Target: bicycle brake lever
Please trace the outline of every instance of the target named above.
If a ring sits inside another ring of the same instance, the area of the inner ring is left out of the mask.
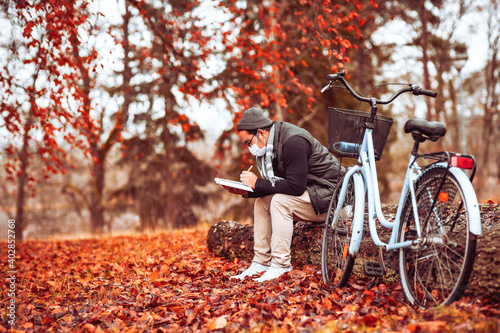
[[[321,93],[323,93],[331,87],[333,81],[330,81],[326,86],[322,88]]]
[[[342,70],[341,71],[335,74],[330,74],[326,77],[329,81],[328,85],[324,87],[321,91],[321,93],[322,93],[329,89],[333,84],[333,82],[334,82],[340,78],[345,76],[345,72],[346,71]]]

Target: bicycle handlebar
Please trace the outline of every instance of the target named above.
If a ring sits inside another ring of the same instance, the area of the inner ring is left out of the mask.
[[[330,88],[335,81],[340,81],[351,94],[358,100],[362,102],[366,102],[372,104],[388,104],[395,100],[398,96],[406,92],[411,92],[415,95],[423,95],[435,98],[437,95],[437,93],[433,91],[424,89],[416,84],[410,84],[406,87],[398,91],[392,95],[389,99],[385,100],[380,100],[375,98],[371,98],[362,96],[355,91],[348,83],[344,78],[345,76],[345,71],[341,70],[339,73],[326,75],[329,81],[328,85],[324,87],[321,91],[322,93]]]
[[[412,87],[413,93],[415,95],[424,95],[435,98],[437,95],[437,93],[433,91],[429,90],[426,90],[415,84],[411,84],[410,86]]]

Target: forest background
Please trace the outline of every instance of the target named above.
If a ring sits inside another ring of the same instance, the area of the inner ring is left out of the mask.
[[[380,108],[381,113],[396,119],[378,168],[384,203],[396,203],[412,139],[401,131],[406,119],[418,117],[445,122],[449,133],[436,144],[423,144],[424,151],[451,150],[475,155],[479,168],[474,184],[480,202],[500,200],[499,100],[500,92],[500,4],[496,1],[447,0],[389,1],[216,1],[202,0],[166,1],[143,0],[91,1],[3,1],[0,16],[1,31],[0,46],[0,220],[15,219],[18,238],[40,238],[179,228],[226,219],[251,222],[253,204],[238,196],[230,195],[213,182],[214,176],[237,179],[241,169],[252,163],[234,132],[234,125],[247,107],[258,106],[266,110],[271,118],[291,122],[309,130],[326,146],[328,138],[328,106],[358,109],[358,104],[340,88],[321,95],[326,75],[345,68],[356,91],[367,92],[373,86],[389,82],[411,82],[439,92],[436,100],[406,96],[389,108]],[[384,96],[395,89],[384,85],[369,92],[373,96]],[[8,226],[0,223],[0,232]]]

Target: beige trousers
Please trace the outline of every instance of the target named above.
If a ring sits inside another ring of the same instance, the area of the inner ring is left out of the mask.
[[[265,265],[272,263],[280,267],[291,267],[291,243],[293,231],[293,221],[305,221],[318,222],[325,221],[327,213],[316,215],[310,200],[309,194],[306,190],[301,196],[297,196],[282,194],[276,194],[258,198],[255,203],[254,210],[254,257],[253,261]]]

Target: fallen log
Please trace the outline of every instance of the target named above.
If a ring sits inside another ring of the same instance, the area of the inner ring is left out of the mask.
[[[489,297],[494,301],[500,301],[500,206],[496,204],[480,204],[483,233],[478,237],[474,269],[465,294],[471,295],[484,295]],[[253,225],[243,224],[233,221],[217,221],[209,230],[207,237],[207,245],[209,250],[217,256],[232,260],[237,258],[251,262],[253,255]],[[291,249],[292,253],[292,264],[299,266],[309,264],[320,267],[323,229],[323,223],[299,222],[294,227]],[[374,261],[379,259],[379,251],[367,233],[363,238],[353,271],[354,275],[359,277],[363,276],[362,266],[364,261]],[[397,270],[387,266],[387,271],[385,276],[380,280],[386,283],[399,282],[399,276]],[[385,205],[382,210],[387,218],[394,218],[397,207],[393,205]],[[387,241],[390,235],[387,229],[381,229],[379,235],[381,239]]]

